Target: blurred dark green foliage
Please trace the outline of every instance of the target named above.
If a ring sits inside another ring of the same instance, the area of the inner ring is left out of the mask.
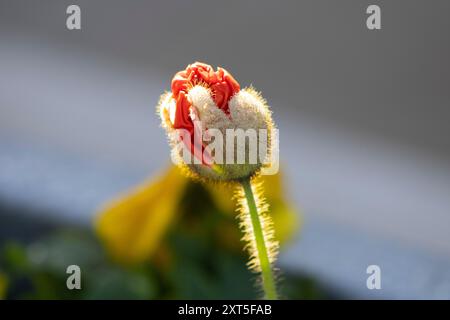
[[[77,230],[60,232],[29,244],[9,243],[3,245],[0,258],[1,269],[7,276],[9,284],[6,298],[11,299],[254,299],[259,298],[255,289],[257,279],[256,275],[250,273],[245,266],[245,258],[241,255],[211,248],[208,243],[182,234],[173,235],[169,240],[175,250],[174,260],[167,269],[155,268],[150,262],[133,267],[120,265],[111,260],[96,239],[91,233]],[[282,297],[292,299],[315,299],[324,297],[315,282],[308,278],[288,274],[282,275]],[[82,290],[67,290],[66,280],[69,275],[66,271],[67,265],[76,264],[81,268]]]

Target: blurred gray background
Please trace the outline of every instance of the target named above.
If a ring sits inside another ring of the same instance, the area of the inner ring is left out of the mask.
[[[170,80],[174,73],[196,60],[227,68],[243,86],[253,84],[268,100],[280,131],[280,149],[282,166],[290,199],[301,209],[305,222],[303,231],[281,260],[290,267],[322,272],[339,286],[349,286],[363,296],[372,296],[365,287],[365,267],[371,263],[384,265],[391,285],[386,286],[383,297],[449,297],[450,225],[450,34],[450,1],[349,1],[315,0],[301,1],[16,1],[0,0],[0,202],[39,208],[54,218],[89,224],[98,205],[115,194],[159,172],[169,161],[169,150],[154,108],[160,94],[170,88]],[[381,6],[382,30],[371,31],[366,28],[366,8],[370,3]],[[66,8],[70,3],[81,6],[82,30],[66,30]],[[416,280],[415,287],[405,283],[412,275]]]

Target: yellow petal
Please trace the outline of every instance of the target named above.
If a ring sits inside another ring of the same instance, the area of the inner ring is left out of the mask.
[[[151,257],[161,244],[162,239],[170,225],[175,219],[177,212],[177,206],[187,181],[177,168],[173,166],[157,179],[143,184],[124,196],[112,201],[100,212],[95,224],[96,231],[114,257],[124,263],[134,263],[141,262]]]
[[[284,244],[288,242],[293,237],[295,233],[301,226],[301,215],[298,213],[284,201],[279,201],[270,203],[269,211],[271,216],[272,216],[274,229],[275,229],[275,238],[280,244]]]
[[[266,199],[270,199],[270,201],[274,201],[283,200],[287,198],[282,195],[284,195],[282,174],[279,171],[277,174],[273,175],[262,175],[258,178],[263,182],[264,186],[264,195]]]

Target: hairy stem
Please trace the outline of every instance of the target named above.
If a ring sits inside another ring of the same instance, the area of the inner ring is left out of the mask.
[[[263,289],[265,294],[265,298],[271,300],[277,300],[277,295],[276,288],[269,258],[267,246],[263,228],[261,222],[251,184],[250,178],[241,180],[250,215],[252,228],[254,235],[255,243],[256,241],[257,256],[259,260],[263,285]]]

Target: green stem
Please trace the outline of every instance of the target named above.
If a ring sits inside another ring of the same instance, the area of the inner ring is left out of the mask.
[[[265,294],[265,298],[271,300],[277,300],[277,295],[275,283],[272,271],[267,248],[264,236],[264,232],[261,223],[251,185],[250,178],[240,180],[244,190],[247,202],[256,244],[258,258],[260,263],[262,280],[263,280],[263,287]]]

